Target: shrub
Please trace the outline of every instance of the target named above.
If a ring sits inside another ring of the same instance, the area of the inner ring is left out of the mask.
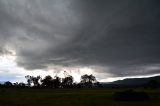
[[[123,101],[140,101],[149,100],[150,99],[149,95],[145,92],[137,92],[133,90],[127,90],[120,92],[116,92],[114,95],[114,100]]]

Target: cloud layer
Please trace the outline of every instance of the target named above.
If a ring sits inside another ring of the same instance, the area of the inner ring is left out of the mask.
[[[17,58],[16,61],[19,66],[29,70],[40,69],[46,69],[52,66],[69,67],[93,67],[97,73],[108,73],[118,77],[123,76],[148,75],[160,73],[160,49],[159,51],[160,43],[160,2],[157,0],[129,0],[116,1],[108,0],[70,0],[69,1],[63,0],[11,0],[0,0],[0,46],[0,54],[10,53],[11,49],[15,50]]]

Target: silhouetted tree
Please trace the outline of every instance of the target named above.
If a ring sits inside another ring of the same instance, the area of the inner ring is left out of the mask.
[[[39,76],[36,77],[27,75],[27,76],[24,77],[27,79],[27,83],[29,84],[26,84],[30,87],[32,83],[34,86],[35,87],[39,87],[40,85],[40,81],[41,77]]]
[[[31,79],[34,85],[34,87],[39,87],[40,86],[40,82],[39,84],[41,77],[40,76],[34,77],[32,75]]]
[[[82,84],[80,83],[73,83],[72,87],[73,85],[73,88],[81,88],[82,86]]]
[[[44,87],[51,87],[49,88],[54,87],[54,82],[53,78],[49,75],[47,76],[42,80],[41,80],[43,88]]]
[[[67,87],[68,88],[72,87],[73,81],[73,77],[70,75],[68,75],[68,76],[62,79],[62,85],[65,89]]]
[[[83,85],[82,86],[88,87],[92,87],[94,82],[96,81],[95,75],[94,77],[91,73],[91,75],[84,74],[86,75],[81,76],[81,82],[79,82]]]
[[[24,77],[27,79],[27,84],[30,88],[32,81],[32,76],[31,76],[28,75]]]
[[[19,88],[28,87],[26,86],[31,87],[41,87],[56,88],[69,88],[73,87],[74,88],[89,87],[102,87],[102,85],[96,80],[95,76],[91,75],[93,74],[89,75],[85,74],[86,75],[81,76],[81,80],[80,83],[74,83],[74,80],[72,76],[67,74],[66,73],[65,71],[65,78],[61,78],[57,76],[56,75],[53,79],[50,75],[46,76],[43,80],[40,76],[36,76],[36,77],[28,75],[24,77],[27,79],[27,84],[23,83],[24,82],[19,83],[17,82],[12,84],[12,83],[8,81],[3,84],[0,85],[0,86],[9,87],[21,87]],[[32,85],[34,86],[31,86]]]
[[[12,87],[13,84],[9,81],[8,81],[4,83],[4,86],[8,87]]]
[[[22,82],[20,82],[19,84],[18,82],[18,87],[22,88],[26,87],[26,84]]]
[[[14,83],[13,84],[14,87],[18,87],[19,82],[18,84],[18,82]]]
[[[59,88],[61,84],[61,78],[57,77],[59,76],[54,76],[56,77],[53,79],[53,82],[54,88]]]

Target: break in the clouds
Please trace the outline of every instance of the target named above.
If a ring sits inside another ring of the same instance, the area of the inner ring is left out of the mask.
[[[19,67],[23,67],[27,70],[44,69],[59,67],[89,67],[94,69],[98,73],[106,73],[118,77],[146,75],[159,74],[160,72],[160,2],[157,0],[0,0],[0,55],[6,54],[16,55],[16,62]]]

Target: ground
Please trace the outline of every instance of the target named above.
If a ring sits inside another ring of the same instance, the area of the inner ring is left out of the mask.
[[[0,106],[160,106],[160,90],[156,89],[157,90],[145,89],[137,89],[140,91],[145,91],[151,96],[151,100],[145,101],[127,101],[129,102],[123,101],[116,101],[113,99],[113,95],[115,92],[125,90],[123,89],[106,89],[108,88],[102,89],[29,89],[5,88],[0,88]]]

